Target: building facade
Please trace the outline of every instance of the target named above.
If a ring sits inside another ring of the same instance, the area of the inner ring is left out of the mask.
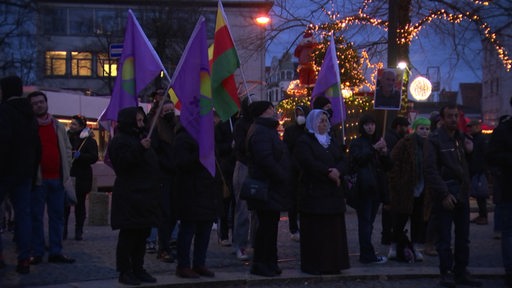
[[[9,46],[10,51],[0,50],[4,57],[18,53],[20,58],[24,58],[30,69],[14,67],[0,71],[1,74],[21,74],[26,84],[57,89],[81,91],[86,95],[110,95],[117,75],[117,61],[121,53],[128,8],[133,10],[141,26],[153,45],[170,75],[172,75],[195,25],[200,16],[204,16],[207,22],[209,43],[213,43],[217,5],[217,0],[169,0],[149,1],[121,0],[101,1],[97,0],[81,1],[38,0],[26,2],[31,4],[14,12],[14,8],[0,5],[0,9],[18,20],[12,23],[24,22],[17,29],[24,29],[23,35],[27,35],[24,46]],[[265,28],[256,25],[254,20],[258,15],[267,14],[274,1],[223,0],[223,3],[240,59],[241,65],[247,80],[264,82],[264,42]],[[259,99],[265,95],[264,86],[252,91]],[[158,78],[154,86],[164,86],[168,83],[158,83]],[[16,18],[21,12],[25,13],[23,19]],[[20,47],[30,50],[21,52]],[[143,100],[145,95],[140,95]]]
[[[271,66],[266,69],[266,100],[276,104],[285,98],[287,90],[292,80],[296,80],[298,76],[296,72],[297,64],[292,61],[292,56],[290,52],[285,52],[280,59],[274,56],[271,62]]]

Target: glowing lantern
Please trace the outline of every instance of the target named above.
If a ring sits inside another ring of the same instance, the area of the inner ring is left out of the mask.
[[[410,85],[409,90],[414,99],[419,101],[426,100],[430,95],[432,91],[432,84],[427,78],[420,76],[414,79]]]

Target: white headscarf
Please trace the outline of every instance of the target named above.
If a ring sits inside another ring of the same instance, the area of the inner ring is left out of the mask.
[[[329,117],[328,113],[326,111],[319,109],[313,109],[308,115],[306,119],[306,128],[309,132],[314,134],[316,138],[322,146],[326,148],[329,146],[331,138],[328,133],[330,129],[330,124],[331,123],[327,122],[327,126],[328,126],[326,131],[324,134],[320,134],[318,127],[322,115],[324,114],[328,117]]]

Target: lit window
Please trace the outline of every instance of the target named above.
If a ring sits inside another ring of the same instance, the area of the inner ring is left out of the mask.
[[[72,76],[76,77],[79,76],[91,76],[92,74],[92,53],[88,52],[71,52],[71,66]]]
[[[116,77],[117,75],[117,61],[118,60],[109,58],[107,53],[101,53],[97,55],[97,76],[102,77]]]
[[[46,65],[45,74],[47,76],[62,76],[66,75],[66,53],[68,52],[62,51],[47,51],[45,57],[45,61]]]

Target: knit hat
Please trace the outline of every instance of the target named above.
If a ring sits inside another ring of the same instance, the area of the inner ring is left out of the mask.
[[[412,125],[413,130],[415,131],[418,126],[423,125],[421,126],[426,126],[430,127],[431,123],[432,122],[428,119],[423,117],[418,117],[420,118],[415,119]]]
[[[2,94],[2,101],[5,101],[10,98],[16,96],[22,96],[23,92],[23,86],[21,78],[17,76],[7,76],[9,77],[2,78],[0,81],[1,90]]]
[[[313,102],[313,109],[323,109],[326,105],[331,104],[330,100],[327,97],[323,96],[319,96],[315,98]]]
[[[256,102],[253,102],[249,105],[249,109],[252,116],[256,118],[257,117],[261,116],[268,108],[272,106],[273,107],[272,103],[268,101],[254,101]]]

